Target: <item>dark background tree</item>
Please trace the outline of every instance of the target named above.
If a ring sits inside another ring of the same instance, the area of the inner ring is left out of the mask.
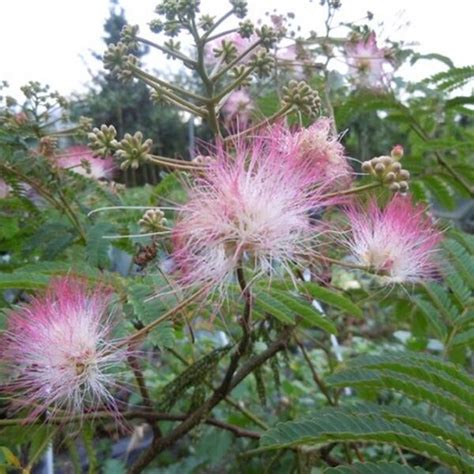
[[[162,155],[189,158],[189,124],[176,109],[164,104],[155,104],[150,97],[150,90],[144,83],[135,81],[127,83],[120,81],[110,73],[103,70],[91,79],[91,85],[86,93],[77,97],[73,104],[73,117],[86,116],[92,118],[94,126],[99,126],[104,123],[114,125],[120,137],[125,133],[133,133],[139,130],[148,138],[152,138],[154,145],[154,153]],[[111,0],[110,14],[104,25],[105,34],[103,38],[106,45],[117,43],[120,39],[120,32],[127,23],[124,10],[119,5],[118,0]],[[150,169],[146,176],[133,175],[125,178],[133,184],[145,181],[156,182],[156,173]],[[139,57],[145,56],[148,52],[148,48],[141,48],[133,54]],[[102,53],[92,53],[95,59],[102,61]]]

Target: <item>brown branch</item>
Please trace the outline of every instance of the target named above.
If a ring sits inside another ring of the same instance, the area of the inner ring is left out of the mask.
[[[129,419],[140,418],[149,421],[183,421],[189,416],[185,414],[177,414],[157,412],[152,412],[145,410],[133,410],[120,415],[125,419]],[[258,439],[262,436],[260,433],[242,428],[213,418],[207,418],[202,422],[231,432],[237,437],[245,437],[254,439]],[[113,412],[107,411],[97,412],[74,416],[52,417],[47,422],[61,425],[65,423],[70,423],[87,419],[107,419],[116,416]],[[35,420],[28,418],[16,418],[10,419],[0,420],[0,426],[14,426],[43,424],[44,420],[39,419]]]
[[[203,420],[206,416],[227,394],[219,390],[223,386],[221,385],[197,410],[192,413],[179,425],[166,436],[162,438],[154,438],[152,444],[130,469],[129,474],[138,474],[150,464],[156,456],[186,434]],[[293,327],[287,327],[281,333],[279,337],[268,346],[266,350],[250,359],[236,372],[229,385],[228,393],[234,388],[256,368],[285,347],[293,330]]]

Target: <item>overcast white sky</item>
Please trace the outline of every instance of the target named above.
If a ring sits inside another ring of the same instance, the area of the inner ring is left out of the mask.
[[[103,51],[103,25],[109,10],[109,0],[0,0],[0,78],[8,81],[12,87],[10,92],[16,96],[19,86],[32,79],[47,83],[64,94],[84,89],[84,85],[90,78],[88,68],[96,70],[102,66],[91,57],[91,51]],[[375,14],[374,25],[381,36],[418,43],[417,49],[424,53],[437,52],[451,57],[457,66],[474,63],[473,38],[474,0],[343,0],[341,20],[348,21],[360,19],[368,9]],[[296,15],[295,23],[301,24],[304,30],[322,30],[323,11],[316,0],[311,3],[307,0],[249,0],[251,17],[256,18],[275,8],[282,12],[293,11]],[[146,25],[154,16],[153,11],[158,0],[121,0],[120,4],[125,10],[128,21],[132,24],[139,24],[143,35],[153,37]],[[215,14],[228,10],[227,0],[202,0],[202,11]],[[435,71],[425,62],[415,69],[403,71],[412,77],[422,77]],[[166,68],[160,57],[150,63],[157,69]],[[380,21],[384,23],[384,29],[376,26]]]

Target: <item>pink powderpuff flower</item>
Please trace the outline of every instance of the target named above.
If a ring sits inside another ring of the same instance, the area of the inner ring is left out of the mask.
[[[375,33],[371,32],[367,38],[356,41],[349,42],[346,46],[345,52],[351,75],[355,78],[356,82],[363,87],[377,89],[385,86],[388,76],[387,67],[390,63],[387,59],[387,50],[383,48],[378,47]]]
[[[438,272],[437,256],[442,233],[434,227],[423,206],[413,204],[408,196],[395,195],[385,208],[381,211],[374,199],[370,202],[367,210],[354,206],[348,209],[347,214],[351,227],[351,234],[347,241],[348,246],[357,263],[368,267],[382,276],[389,283],[414,283],[434,278]]]
[[[291,273],[290,267],[311,254],[314,242],[321,227],[319,223],[310,218],[333,201],[323,198],[326,188],[313,185],[319,178],[319,170],[306,158],[297,160],[293,149],[283,150],[272,140],[265,136],[254,138],[251,143],[237,143],[235,156],[229,156],[222,147],[217,147],[213,159],[202,176],[189,189],[190,199],[181,209],[173,233],[174,250],[172,256],[178,275],[178,281],[184,286],[207,285],[211,288],[224,290],[237,266],[244,266],[252,271],[254,279],[262,275],[272,275],[278,270],[285,270]]]
[[[348,187],[352,181],[353,171],[347,159],[343,145],[338,141],[338,137],[331,132],[331,119],[324,117],[320,117],[317,121],[307,128],[303,128],[292,131],[283,126],[271,127],[270,132],[274,141],[279,142],[281,147],[292,149],[296,159],[309,163],[318,170],[317,179],[333,190]]]
[[[291,70],[295,79],[301,80],[305,78],[305,66],[312,64],[310,60],[306,51],[298,44],[293,44],[286,47],[279,49],[276,54],[276,59],[279,65]]]
[[[78,145],[67,148],[64,153],[58,156],[57,163],[61,168],[68,169],[79,174],[96,179],[111,179],[116,168],[116,165],[112,157],[100,158],[94,157],[90,149],[85,146]]]
[[[227,98],[222,108],[227,125],[236,124],[238,128],[243,129],[247,128],[254,108],[253,102],[249,94],[243,90],[238,90],[231,93]]]
[[[29,417],[34,420],[44,412],[52,416],[59,414],[66,416],[80,415],[89,410],[103,409],[109,410],[119,418],[118,405],[109,389],[115,385],[117,375],[113,372],[130,355],[127,348],[118,348],[110,336],[114,326],[108,310],[112,296],[109,290],[99,286],[89,291],[86,282],[69,276],[53,280],[45,295],[36,297],[28,304],[15,309],[9,316],[8,329],[2,336],[1,362],[6,368],[12,381],[13,400],[19,408],[30,409]]]

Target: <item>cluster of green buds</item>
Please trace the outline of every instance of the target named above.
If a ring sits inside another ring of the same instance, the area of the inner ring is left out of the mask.
[[[247,19],[239,23],[239,35],[243,38],[250,38],[254,32],[255,28],[253,22]]]
[[[390,156],[382,156],[371,159],[362,163],[362,170],[372,176],[386,186],[393,192],[399,192],[404,193],[408,191],[409,187],[408,181],[410,177],[410,173],[406,170],[402,168],[400,161],[404,153],[403,147],[401,145],[397,145],[392,150]]]
[[[121,42],[128,47],[128,51],[133,51],[138,49],[138,43],[137,36],[139,29],[139,25],[125,25],[122,29],[120,36]]]
[[[149,23],[150,29],[153,33],[159,33],[163,32],[170,37],[175,37],[185,28],[185,24],[194,21],[195,15],[199,12],[200,0],[163,0],[155,7],[155,13],[161,16],[163,18],[154,19]],[[205,19],[207,25],[209,22],[209,18]]]
[[[260,28],[256,29],[256,33],[260,40],[262,44],[266,49],[270,49],[279,39],[279,35],[277,31],[273,28],[267,25],[262,25]]]
[[[116,150],[116,146],[117,142],[115,138],[117,133],[115,127],[112,125],[108,126],[104,124],[99,128],[94,128],[88,135],[89,142],[88,144],[89,148],[93,151],[93,156],[103,158],[110,156],[114,154]]]
[[[248,4],[247,0],[230,0],[230,2],[233,7],[234,14],[239,18],[243,19],[248,13]]]
[[[111,44],[108,49],[104,54],[103,63],[104,61],[104,67],[109,70],[121,80],[126,81],[130,80],[134,75],[130,66],[138,66],[138,58],[129,53],[130,50],[128,45],[122,42],[118,42],[117,44]]]
[[[143,134],[138,131],[133,136],[130,134],[125,134],[123,139],[119,142],[115,141],[113,144],[116,149],[115,155],[122,160],[121,165],[122,169],[132,168],[133,169],[137,169],[140,165],[149,160],[151,156],[151,150],[153,143],[151,139],[143,140]]]
[[[200,17],[198,25],[205,31],[209,30],[214,26],[215,22],[215,17],[212,16],[207,14],[205,14]]]
[[[238,51],[233,41],[223,39],[218,47],[214,48],[213,51],[215,57],[221,59],[224,63],[229,63],[237,58]]]
[[[301,81],[291,80],[288,85],[282,88],[282,103],[300,111],[304,114],[310,117],[315,117],[319,114],[321,102],[318,92],[310,87],[305,81]]]
[[[143,232],[148,233],[159,232],[165,230],[167,225],[167,220],[164,216],[164,212],[158,208],[150,209],[146,211],[138,223],[140,226]]]
[[[76,128],[78,136],[82,137],[82,138],[86,137],[87,138],[92,129],[93,121],[90,117],[80,116]]]
[[[238,85],[237,89],[243,88],[250,87],[252,80],[251,76],[245,74],[249,67],[244,65],[237,65],[232,68],[229,72],[229,76],[235,81],[243,77],[243,79],[240,79]],[[257,71],[258,74],[258,70]]]
[[[273,70],[274,64],[274,59],[265,49],[261,49],[252,55],[249,65],[254,69],[254,73],[260,78],[264,78],[269,76]]]

